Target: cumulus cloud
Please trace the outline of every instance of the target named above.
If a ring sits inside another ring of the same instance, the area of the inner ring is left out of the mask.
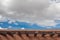
[[[60,13],[60,10],[59,12],[60,8],[60,3],[54,3],[52,4],[47,8],[46,13],[50,18],[51,16],[51,19],[55,19],[55,20],[59,18],[60,20],[60,15],[59,17]]]
[[[55,26],[56,24],[54,20],[44,20],[40,21],[40,23],[38,22],[36,23],[42,26]]]
[[[7,28],[4,28],[0,27],[0,30],[7,30]]]
[[[0,22],[7,21],[7,18],[1,15],[0,16]]]
[[[37,23],[37,24],[45,26],[52,26],[56,25],[55,21],[56,19],[60,19],[60,15],[59,17],[60,13],[59,9],[60,11],[60,5],[59,7],[60,3],[55,3],[49,4],[49,0],[0,0],[1,1],[0,4],[1,5],[0,8],[1,12],[0,10],[0,14],[8,18],[16,19],[19,20],[27,22]]]

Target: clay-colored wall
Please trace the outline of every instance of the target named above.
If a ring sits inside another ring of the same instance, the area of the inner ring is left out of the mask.
[[[0,40],[60,40],[60,31],[0,31]]]

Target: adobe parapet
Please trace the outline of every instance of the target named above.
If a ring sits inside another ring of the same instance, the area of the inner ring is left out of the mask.
[[[0,30],[0,39],[3,40],[46,40],[44,39],[49,40],[60,40],[60,30]]]

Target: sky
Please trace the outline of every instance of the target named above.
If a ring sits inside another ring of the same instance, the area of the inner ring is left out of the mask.
[[[9,23],[11,21],[15,23],[17,20],[18,22],[24,22],[24,23],[31,24],[31,25],[29,25],[29,26],[34,25],[34,26],[32,26],[35,29],[35,25],[34,24],[36,24],[37,26],[36,27],[38,29],[38,25],[39,27],[43,27],[48,29],[48,28],[55,28],[58,27],[59,28],[60,27],[60,0],[57,0],[55,1],[55,0],[0,0],[0,22],[2,22],[3,24],[5,24],[5,25],[9,25],[4,23],[4,22]],[[25,26],[21,28],[24,29]],[[11,25],[8,26],[8,27],[11,27]],[[10,21],[8,21],[9,19]],[[21,24],[23,24],[21,23]],[[20,24],[20,23],[19,23]],[[0,24],[1,25],[1,24]],[[14,25],[14,24],[13,24]],[[19,25],[20,26],[20,25]],[[27,26],[28,26],[28,25]],[[2,27],[2,26],[1,26]],[[17,26],[16,27],[17,27]]]

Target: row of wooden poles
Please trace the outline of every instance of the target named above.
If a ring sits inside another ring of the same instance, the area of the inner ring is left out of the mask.
[[[42,33],[44,34],[40,33],[29,33],[31,34],[24,33],[14,32],[16,33],[7,32],[9,33],[4,32],[0,32],[0,40],[60,40],[60,34],[55,33],[53,34],[45,33],[47,34]]]

